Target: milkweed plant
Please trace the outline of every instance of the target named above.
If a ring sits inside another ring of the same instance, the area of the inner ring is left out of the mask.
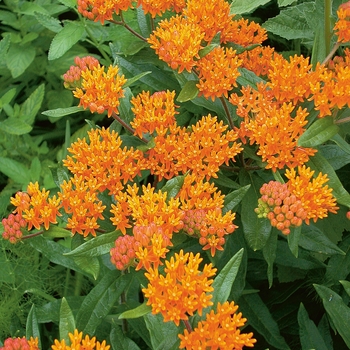
[[[6,252],[18,245],[26,245],[61,275],[64,288],[47,292],[39,288],[25,293],[42,293],[41,302],[31,304],[24,327],[9,327],[3,336],[1,350],[40,349],[226,349],[258,348],[297,349],[337,349],[349,347],[350,253],[349,137],[350,107],[350,2],[330,1],[278,1],[279,13],[263,23],[259,18],[259,7],[270,1],[180,0],[73,0],[60,0],[77,18],[61,22],[45,14],[40,17],[40,24],[49,29],[58,23],[61,27],[53,37],[47,57],[53,62],[78,45],[86,45],[87,51],[78,52],[62,73],[62,84],[75,98],[73,103],[42,112],[53,123],[66,119],[66,140],[61,159],[51,169],[56,186],[48,190],[38,181],[31,181],[11,197],[7,216],[2,219],[2,238],[7,244]],[[71,134],[69,121],[82,114],[81,133]]]

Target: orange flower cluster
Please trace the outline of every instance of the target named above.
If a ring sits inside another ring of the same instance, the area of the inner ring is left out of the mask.
[[[123,74],[122,76],[118,75],[119,67],[110,65],[105,72],[105,66],[96,65],[91,69],[93,70],[87,69],[81,72],[81,88],[77,87],[73,93],[75,97],[80,99],[79,107],[80,105],[85,109],[89,108],[92,113],[96,112],[100,114],[106,111],[109,117],[114,113],[118,114],[119,99],[125,96],[122,88],[126,81]]]
[[[340,43],[345,43],[350,41],[350,3],[349,1],[346,3],[344,3],[340,5],[337,11],[338,20],[335,24],[334,29],[338,38],[337,41]]]
[[[85,181],[82,176],[74,175],[68,182],[64,181],[61,185],[61,190],[58,194],[66,214],[69,215],[67,227],[73,234],[78,233],[85,237],[90,234],[96,237],[96,231],[100,226],[97,219],[104,220],[102,213],[106,207],[98,197],[98,191],[99,185],[96,178]]]
[[[160,275],[157,268],[150,268],[145,275],[149,282],[148,286],[142,290],[146,298],[148,298],[147,305],[151,305],[153,314],[162,313],[165,322],[173,321],[178,327],[180,320],[187,320],[189,315],[193,315],[197,311],[200,316],[203,309],[213,304],[211,301],[213,288],[211,285],[214,281],[210,278],[214,275],[216,270],[211,263],[204,266],[202,271],[198,268],[203,259],[198,254],[188,253],[184,254],[183,250],[180,250],[179,254],[175,253],[175,257],[171,257],[169,261],[165,261],[165,276]]]
[[[15,196],[11,198],[11,202],[16,208],[13,213],[19,213],[27,223],[27,229],[30,230],[34,227],[39,230],[43,224],[45,229],[49,230],[50,223],[57,224],[57,216],[62,216],[59,212],[61,205],[59,198],[55,196],[49,198],[49,192],[44,189],[40,190],[38,182],[34,183],[30,183],[27,187],[27,192],[18,192]]]
[[[293,193],[297,198],[301,200],[303,207],[307,214],[305,221],[308,225],[311,218],[315,222],[320,219],[327,217],[329,212],[336,213],[339,208],[336,205],[336,200],[332,194],[332,188],[329,188],[328,185],[323,185],[329,180],[327,174],[318,173],[317,177],[312,178],[315,172],[309,168],[298,166],[298,176],[295,169],[287,169],[285,174],[288,179],[288,187],[291,193]]]
[[[111,345],[106,345],[105,339],[101,344],[98,340],[97,342],[95,337],[90,338],[87,334],[83,339],[83,333],[77,331],[79,330],[74,330],[74,333],[68,333],[70,340],[70,345],[66,344],[64,339],[60,341],[56,339],[54,341],[54,345],[51,346],[52,350],[72,350],[76,349],[93,350],[109,350]]]
[[[111,262],[115,265],[117,269],[122,271],[127,269],[134,264],[135,254],[135,245],[136,241],[134,236],[124,235],[118,237],[115,242],[115,247],[110,250]]]
[[[11,214],[7,217],[9,218],[4,218],[2,219],[2,223],[4,230],[2,234],[3,239],[8,240],[12,243],[14,244],[18,242],[22,238],[23,234],[22,229],[26,227],[27,227],[27,223],[25,219],[23,219],[22,215],[18,213],[16,214]]]
[[[35,338],[31,337],[28,341],[25,337],[19,338],[7,338],[4,342],[3,347],[0,347],[0,350],[39,350],[38,345],[38,338]]]
[[[91,56],[88,56],[81,58],[78,55],[74,60],[75,65],[72,65],[68,71],[63,75],[64,83],[64,87],[68,89],[74,89],[81,86],[81,75],[83,71],[89,70],[93,70],[94,67],[98,67],[99,63],[99,61],[95,58]]]
[[[103,26],[105,20],[113,20],[113,14],[119,14],[120,11],[125,11],[132,7],[133,0],[78,0],[77,3],[78,7],[77,8],[79,13],[80,13],[85,17],[96,22],[100,21]]]
[[[154,18],[158,15],[159,16],[160,16],[165,12],[168,10],[172,10],[178,13],[182,11],[186,4],[185,5],[185,0],[155,0],[157,1],[151,0],[138,0],[138,2],[137,6],[142,6],[142,8],[145,14],[150,13],[153,19]]]
[[[156,129],[161,127],[166,128],[175,124],[175,114],[179,113],[174,109],[179,106],[174,105],[175,91],[170,92],[171,91],[164,91],[156,92],[150,96],[149,91],[144,91],[135,97],[132,98],[130,102],[134,106],[132,110],[135,115],[134,120],[130,123],[134,130],[136,135],[142,138],[143,133],[148,133],[152,134]]]
[[[197,176],[198,179],[203,178],[217,177],[217,173],[221,165],[228,162],[236,156],[242,149],[239,143],[236,143],[238,136],[237,132],[233,130],[226,131],[228,127],[222,121],[218,122],[216,117],[213,117],[209,114],[194,125],[190,129],[177,127],[176,125],[165,128],[157,129],[157,135],[154,139],[154,147],[149,150],[146,154],[145,166],[150,169],[151,173],[157,175],[161,178],[169,179],[179,174],[180,172],[185,173],[189,171]]]
[[[225,243],[225,235],[233,233],[237,226],[233,224],[235,217],[235,213],[227,212],[223,215],[222,210],[225,196],[220,193],[213,183],[205,182],[201,180],[194,183],[194,177],[188,176],[185,179],[184,184],[180,190],[178,195],[181,201],[181,207],[184,211],[185,215],[183,218],[183,231],[188,234],[199,238],[199,243],[203,246],[203,250],[210,250],[212,256],[214,256],[217,250],[222,250]]]
[[[151,35],[147,41],[155,51],[159,58],[168,64],[173,70],[178,69],[180,74],[184,70],[190,71],[196,64],[195,59],[199,59],[199,50],[202,49],[201,42],[204,37],[204,34],[199,27],[194,24],[190,23],[187,19],[182,16],[174,16],[169,19],[163,20],[159,23],[158,28]]]
[[[235,302],[225,302],[224,304],[218,303],[216,314],[213,309],[212,311],[206,315],[206,320],[200,321],[195,329],[190,334],[186,329],[183,335],[178,335],[181,340],[180,349],[192,350],[203,349],[219,349],[226,350],[241,349],[245,346],[249,347],[253,347],[257,340],[253,338],[253,333],[242,333],[238,328],[244,326],[247,320],[243,318],[241,313],[236,313],[238,306],[233,303]]]
[[[275,227],[285,235],[287,235],[291,232],[290,227],[299,227],[306,218],[307,214],[300,199],[297,199],[296,195],[292,194],[287,184],[283,184],[277,181],[271,181],[265,184],[259,189],[262,196],[258,201],[258,206],[255,210],[259,218],[267,218],[271,221],[271,226]]]
[[[217,47],[201,59],[197,64],[197,68],[199,75],[199,82],[197,86],[199,90],[199,95],[203,94],[206,98],[210,98],[214,101],[216,97],[220,97],[223,96],[228,97],[228,91],[232,90],[235,85],[237,87],[236,80],[239,75],[238,68],[242,62],[236,54],[236,53],[232,48],[226,49],[220,46],[221,47]]]
[[[91,181],[96,185],[92,186],[97,190],[101,192],[108,190],[110,194],[119,192],[129,180],[133,180],[140,172],[142,168],[142,152],[133,148],[127,149],[126,147],[122,148],[122,142],[118,134],[112,130],[103,128],[90,130],[88,133],[89,144],[85,138],[79,139],[70,146],[68,150],[72,155],[63,160],[63,164],[75,175],[82,176],[84,180],[89,181],[91,187]]]

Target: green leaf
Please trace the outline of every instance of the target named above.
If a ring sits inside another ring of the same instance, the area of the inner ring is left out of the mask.
[[[61,303],[60,309],[59,328],[60,339],[64,339],[66,343],[66,344],[70,344],[70,339],[68,335],[68,333],[72,333],[73,335],[75,328],[75,322],[73,314],[71,309],[66,299],[66,298],[63,297]]]
[[[78,256],[74,257],[73,256],[74,261],[86,274],[90,275],[96,280],[97,280],[100,270],[100,263],[98,258],[97,257]]]
[[[145,315],[151,312],[152,308],[151,306],[148,306],[145,302],[137,307],[131,310],[128,310],[119,315],[118,319],[124,319],[137,318]]]
[[[14,267],[11,263],[7,256],[7,255],[4,249],[0,249],[0,284],[1,286],[3,282],[8,284],[10,285],[15,283],[15,272]],[[3,228],[1,222],[0,224],[0,232],[2,231],[1,229]]]
[[[56,121],[55,119],[59,119],[67,115],[73,114],[84,111],[83,107],[73,106],[75,107],[62,108],[58,108],[56,109],[43,111],[41,114],[48,116],[51,122]]]
[[[147,72],[143,72],[129,79],[127,79],[127,81],[123,87],[125,88],[130,86],[134,83],[139,80],[143,77],[147,75],[153,73],[150,71],[145,71]]]
[[[325,41],[326,43],[325,36],[324,21],[320,21],[316,28],[315,33],[314,41],[312,46],[311,63],[314,68],[315,68],[318,62],[323,62],[327,55]]]
[[[8,90],[5,94],[1,96],[0,101],[0,107],[1,109],[3,105],[8,104],[10,103],[13,98],[16,94],[16,88],[11,88],[13,89]],[[1,46],[0,49],[1,51]]]
[[[243,294],[239,300],[240,311],[244,314],[242,315],[249,320],[249,324],[259,333],[261,334],[270,345],[278,349],[285,350],[290,350],[284,339],[280,334],[279,328],[276,322],[272,317],[269,310],[266,306],[261,299],[258,294],[254,293],[255,294]]]
[[[3,121],[0,121],[0,130],[1,130],[9,134],[16,135],[22,135],[27,134],[32,131],[33,127],[20,119],[16,118],[8,118]]]
[[[342,284],[347,294],[350,296],[350,282],[345,280],[340,280],[339,282]]]
[[[280,7],[284,7],[292,4],[298,0],[278,0],[278,6]]]
[[[334,142],[345,152],[350,155],[350,145],[338,134],[336,134],[330,139]]]
[[[196,85],[197,85],[198,82],[193,80],[189,80],[191,81],[187,81],[180,92],[176,100],[180,102],[181,103],[191,100],[197,97],[199,91]]]
[[[308,350],[312,349],[323,350],[329,350],[325,343],[319,331],[314,322],[310,320],[307,312],[303,304],[301,303],[299,308],[298,315],[299,332],[300,340],[302,346],[302,350]]]
[[[326,159],[333,168],[335,170],[337,170],[350,163],[350,154],[343,150],[342,148],[337,145],[333,144],[326,144],[318,147],[318,149],[321,153]],[[335,135],[338,136],[340,135]]]
[[[64,181],[68,182],[71,178],[69,172],[66,167],[61,166],[57,166],[59,167],[50,167],[50,168],[52,175],[54,181],[58,188]]]
[[[167,194],[167,200],[170,200],[170,198],[174,198],[179,192],[182,187],[184,182],[185,176],[179,175],[181,176],[177,176],[167,181],[165,185],[161,188],[161,190],[164,194],[165,191]]]
[[[7,66],[10,71],[13,78],[16,78],[23,74],[29,66],[33,61],[36,55],[36,50],[34,46],[29,44],[24,46],[17,44],[12,43],[7,53],[6,58],[6,62]]]
[[[234,210],[242,200],[250,188],[250,184],[247,185],[237,190],[230,192],[229,194],[225,196],[224,202],[224,206],[222,210],[224,214],[230,210]]]
[[[231,14],[245,14],[253,12],[254,10],[260,6],[264,5],[271,1],[272,0],[249,0],[251,1],[243,0],[233,0],[231,4],[230,11]]]
[[[74,22],[66,21],[64,26],[62,30],[56,34],[51,43],[48,55],[48,60],[54,60],[61,57],[75,44],[82,38],[85,32],[84,24],[81,22]]]
[[[70,252],[64,254],[64,255],[78,257],[76,256],[92,257],[96,257],[110,252],[110,249],[114,247],[116,239],[121,235],[121,231],[114,231],[109,233],[105,233],[89,240],[83,244],[79,246]]]
[[[297,142],[298,146],[309,148],[314,148],[319,145],[327,141],[336,134],[340,131],[338,126],[334,124],[334,117],[328,116],[323,118],[317,119],[300,137]]]
[[[115,325],[112,330],[110,334],[110,340],[112,348],[112,350],[140,350],[136,343],[129,338],[127,338],[119,326]]]
[[[15,182],[21,184],[27,184],[30,182],[30,178],[29,169],[23,165],[23,164],[15,160],[8,158],[4,157],[0,157],[0,171],[10,178]]]
[[[172,350],[179,349],[180,340],[177,335],[183,333],[183,325],[176,326],[174,322],[165,322],[161,314],[154,315],[150,313],[143,316],[148,330],[149,331],[153,350]]]
[[[285,9],[281,10],[279,14],[275,17],[269,19],[262,25],[266,30],[284,38],[289,40],[296,39],[304,39],[313,40],[313,28],[310,27],[306,18],[315,11],[315,6],[313,2],[307,2]]]
[[[26,326],[26,338],[30,340],[30,337],[34,337],[32,338],[38,337],[38,348],[41,349],[41,338],[40,333],[39,326],[35,310],[35,305],[33,304],[31,308],[27,317]]]
[[[39,181],[41,172],[41,163],[38,157],[34,157],[32,160],[30,168],[30,174],[31,180],[32,182]]]
[[[130,101],[133,96],[131,89],[127,86],[124,90],[124,97],[120,100],[120,104],[118,108],[120,116],[122,117],[123,121],[124,121],[129,124],[133,120],[135,116],[131,109],[132,109],[131,103]]]
[[[268,265],[267,271],[267,275],[270,289],[272,287],[273,279],[273,264],[275,260],[276,256],[277,243],[278,237],[277,229],[273,228],[269,238],[266,243],[262,250],[264,258]]]
[[[96,329],[103,321],[119,298],[122,292],[127,288],[131,281],[133,275],[129,274],[120,276],[120,271],[112,270],[103,276],[103,277],[99,282],[90,292],[85,298],[76,316],[76,328],[87,334],[94,334]]]
[[[25,122],[31,125],[33,124],[36,116],[41,107],[43,101],[45,90],[45,84],[40,84],[35,90],[26,100],[21,107],[21,114],[20,119]]]
[[[298,257],[298,249],[299,241],[301,234],[301,226],[292,228],[290,233],[287,237],[289,247],[291,251],[296,258]]]
[[[350,194],[346,191],[334,170],[328,162],[318,151],[308,162],[307,165],[311,167],[316,173],[316,177],[319,172],[323,174],[327,174],[329,180],[326,184],[333,189],[332,193],[337,200],[338,203],[350,207]]]
[[[321,298],[325,309],[327,313],[332,321],[335,327],[341,336],[348,347],[350,348],[350,334],[349,330],[350,318],[350,308],[346,305],[341,297],[336,293],[332,290],[322,285],[314,284],[314,286],[318,294]]]
[[[62,28],[60,21],[56,18],[55,18],[43,13],[35,12],[35,17],[37,20],[41,25],[55,33],[58,33]]]
[[[257,87],[257,84],[261,82],[264,82],[264,80],[256,75],[255,73],[247,69],[243,68],[238,68],[240,75],[238,76],[237,81],[240,85],[245,86],[250,86],[254,89],[258,88]]]

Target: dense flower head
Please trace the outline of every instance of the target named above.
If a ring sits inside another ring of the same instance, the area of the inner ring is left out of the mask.
[[[89,235],[96,236],[96,231],[100,226],[97,220],[104,220],[102,213],[106,207],[98,197],[98,185],[97,181],[92,179],[87,181],[81,176],[75,175],[67,181],[65,179],[61,185],[61,189],[58,194],[65,212],[68,216],[67,223],[67,227],[73,234],[78,233],[85,237]]]
[[[258,206],[255,210],[259,218],[267,218],[270,220],[271,226],[275,227],[287,236],[291,232],[290,228],[301,226],[307,215],[307,211],[305,210],[301,201],[297,196],[290,191],[287,184],[283,184],[277,181],[270,181],[269,183],[265,183],[260,189],[261,197],[258,201]]]
[[[233,87],[237,86],[236,81],[237,77],[240,75],[238,68],[242,62],[236,54],[234,50],[230,48],[224,48],[220,46],[213,49],[213,50],[198,61],[196,69],[199,75],[199,82],[197,86],[199,90],[199,95],[203,94],[206,98],[210,98],[214,101],[216,97],[221,97],[223,96],[228,97],[228,92],[233,89]]]
[[[319,219],[327,217],[329,212],[336,213],[339,208],[336,205],[336,200],[332,194],[332,188],[331,188],[324,184],[329,181],[327,174],[322,174],[321,172],[315,177],[313,177],[315,171],[305,166],[299,166],[296,173],[295,169],[287,169],[285,175],[289,180],[287,184],[290,192],[294,194],[297,198],[301,200],[303,208],[307,213],[305,221],[308,224],[311,219],[315,222]]]
[[[82,176],[84,180],[96,182],[96,190],[102,192],[107,189],[110,194],[115,193],[120,191],[128,181],[132,181],[140,172],[142,167],[142,151],[131,148],[122,147],[122,142],[119,135],[113,130],[103,128],[101,129],[93,129],[88,132],[88,141],[85,137],[71,144],[67,151],[71,152],[63,162],[64,166],[68,168],[74,175]]]
[[[60,341],[57,339],[54,340],[54,344],[51,346],[52,350],[74,350],[78,349],[91,350],[109,350],[111,345],[106,345],[106,341],[104,339],[102,342],[96,341],[96,337],[90,338],[89,334],[83,337],[83,333],[75,329],[73,333],[68,333],[70,340],[70,345],[66,344],[64,339]]]
[[[39,350],[38,343],[38,338],[33,338],[32,336],[29,340],[24,337],[21,338],[19,337],[16,338],[9,338],[5,339],[3,346],[4,347],[0,347],[0,350]]]
[[[150,268],[145,275],[149,282],[147,288],[141,289],[148,300],[146,305],[151,305],[153,314],[162,313],[165,322],[172,321],[177,325],[179,325],[180,320],[187,320],[189,315],[193,315],[197,311],[200,316],[203,309],[213,304],[211,301],[212,295],[210,294],[213,290],[211,277],[215,274],[217,268],[213,268],[211,263],[204,266],[202,270],[198,266],[203,260],[199,254],[185,253],[181,249],[175,256],[165,261],[164,277],[157,268]]]
[[[153,19],[154,18],[158,15],[158,16],[162,16],[162,14],[168,10],[172,10],[178,13],[182,11],[185,6],[185,0],[155,0],[157,1],[151,0],[138,0],[138,2],[137,6],[142,6],[142,8],[145,14],[150,13]]]
[[[168,64],[172,69],[177,70],[177,68],[180,74],[183,70],[191,71],[196,64],[196,59],[199,59],[199,50],[202,49],[201,42],[204,36],[204,34],[198,26],[189,22],[185,17],[176,15],[168,19],[162,20],[159,24],[158,28],[155,29],[147,41],[155,51],[159,58]]]
[[[253,333],[241,333],[239,328],[245,325],[247,319],[242,317],[242,313],[236,313],[238,306],[231,302],[227,301],[221,305],[220,301],[217,305],[216,312],[213,310],[206,315],[206,319],[198,323],[196,328],[190,333],[186,330],[179,337],[181,340],[180,349],[192,350],[205,349],[237,350],[241,349],[245,346],[249,347],[253,347],[257,340],[253,338]]]
[[[20,213],[16,213],[18,214],[11,214],[6,218],[2,218],[2,223],[4,230],[2,234],[3,239],[4,239],[11,241],[9,242],[14,244],[18,242],[22,238],[23,234],[23,229],[27,227],[27,223]]]
[[[338,9],[337,12],[338,19],[336,23],[335,22],[334,31],[336,32],[337,38],[338,36],[337,41],[340,43],[345,43],[350,41],[350,6],[348,1],[347,3],[341,4]]]
[[[114,113],[118,114],[118,107],[120,103],[119,99],[124,97],[123,86],[126,82],[124,75],[118,75],[119,70],[118,66],[109,66],[106,71],[105,67],[99,65],[92,68],[92,70],[88,69],[81,72],[82,81],[80,86],[73,93],[75,97],[80,99],[79,105],[85,109],[89,108],[92,113],[96,112],[100,114],[106,111],[109,118]]]
[[[76,87],[80,87],[81,85],[81,75],[83,71],[87,70],[91,70],[95,67],[98,67],[99,63],[99,61],[95,58],[91,56],[82,57],[76,56],[74,60],[75,65],[72,65],[68,71],[63,75],[64,83],[65,88],[75,89]]]
[[[120,11],[125,11],[132,7],[133,0],[77,0],[78,7],[77,8],[79,13],[80,13],[85,17],[96,22],[100,21],[103,26],[105,20],[113,20],[113,14],[119,14]]]
[[[19,214],[27,223],[27,229],[30,230],[34,227],[39,230],[43,224],[46,231],[49,229],[50,223],[57,224],[57,216],[62,216],[59,212],[61,205],[60,199],[55,196],[49,197],[50,191],[46,191],[44,187],[41,191],[38,182],[28,184],[26,192],[18,192],[15,196],[11,198],[11,202],[16,208],[13,212]]]
[[[194,174],[199,178],[205,178],[216,177],[220,166],[225,163],[226,165],[231,160],[242,150],[240,143],[235,142],[238,137],[237,131],[231,130],[227,131],[228,127],[222,121],[218,122],[216,117],[212,117],[210,114],[204,117],[190,128],[182,128],[175,126],[171,126],[165,129],[157,129],[157,135],[154,139],[154,147],[147,152],[145,162],[148,169],[150,169],[151,173],[168,179],[181,173],[185,173],[189,171]]]
[[[166,128],[175,124],[175,115],[179,113],[174,109],[177,107],[174,102],[175,95],[175,91],[170,92],[169,90],[167,91],[160,91],[150,95],[149,91],[144,91],[131,99],[131,103],[133,106],[132,110],[136,117],[130,123],[134,129],[136,134],[141,138],[144,133],[148,133],[152,134],[157,128],[162,127]]]
[[[111,262],[115,265],[118,270],[125,270],[134,264],[135,254],[135,246],[136,240],[134,236],[126,235],[122,235],[117,238],[115,242],[115,247],[110,250]]]

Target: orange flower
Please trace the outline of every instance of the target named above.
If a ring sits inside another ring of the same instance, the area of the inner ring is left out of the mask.
[[[172,0],[155,0],[157,1],[151,0],[138,0],[138,2],[137,6],[142,6],[142,8],[145,14],[150,13],[152,17],[153,18],[157,17],[155,16],[157,15],[161,16],[165,11],[170,10],[173,6],[174,1]]]
[[[105,67],[99,65],[90,70],[88,69],[81,72],[82,81],[81,84],[81,88],[77,88],[73,93],[75,97],[80,99],[79,106],[83,106],[84,109],[89,108],[92,113],[96,112],[100,114],[107,110],[108,118],[114,113],[118,114],[119,99],[125,96],[122,87],[127,82],[123,75],[118,75],[119,67],[110,65],[105,73]]]
[[[157,127],[162,127],[166,128],[171,125],[175,124],[175,114],[179,114],[175,109],[176,105],[174,103],[175,91],[170,92],[169,90],[167,91],[160,91],[150,95],[149,91],[145,92],[144,91],[130,100],[133,106],[132,110],[135,115],[134,120],[130,123],[135,131],[135,135],[137,135],[141,138],[144,133],[153,133]]]
[[[312,178],[315,172],[309,168],[298,166],[298,174],[297,176],[295,169],[287,169],[285,176],[289,179],[287,184],[290,191],[292,193],[301,201],[303,209],[307,212],[307,215],[305,221],[308,225],[311,218],[315,222],[318,220],[328,216],[328,212],[336,213],[339,208],[336,205],[336,200],[332,194],[332,188],[329,188],[328,185],[323,186],[329,180],[327,174],[323,174],[320,172],[316,177]]]
[[[28,341],[25,337],[19,338],[9,338],[5,339],[3,347],[0,347],[0,350],[39,350],[38,343],[38,337],[35,338],[31,337]]]
[[[132,7],[132,0],[77,0],[78,7],[77,8],[79,13],[80,13],[85,17],[96,22],[100,21],[103,26],[105,20],[113,20],[113,14],[119,14],[120,11],[125,11]]]
[[[340,5],[337,11],[338,20],[335,24],[334,29],[338,38],[337,41],[340,43],[350,42],[350,2],[348,1],[349,2]]]
[[[166,266],[164,270],[166,276],[160,275],[158,269],[150,268],[145,275],[149,282],[148,286],[142,290],[146,298],[148,298],[147,305],[151,305],[153,314],[162,313],[165,322],[173,321],[178,327],[180,320],[188,320],[188,315],[192,315],[197,311],[200,316],[204,308],[212,305],[211,299],[213,295],[209,294],[213,290],[211,277],[215,274],[216,270],[211,264],[205,265],[202,271],[198,268],[202,260],[199,254],[188,253],[184,254],[183,250],[180,250],[179,254],[175,253],[175,257],[171,257],[169,261],[165,261]]]
[[[199,73],[199,84],[197,84],[199,91],[199,95],[203,94],[206,98],[210,98],[214,101],[216,97],[221,97],[223,96],[228,97],[228,92],[233,89],[236,85],[237,87],[236,80],[239,75],[238,68],[242,62],[237,56],[235,51],[230,48],[226,49],[220,46],[214,49],[208,54],[199,60],[197,64],[197,69]]]
[[[83,333],[75,329],[73,335],[72,333],[68,333],[70,340],[70,345],[66,345],[65,340],[60,341],[56,339],[54,341],[54,345],[51,346],[52,350],[72,350],[76,349],[93,350],[109,350],[110,346],[106,344],[105,339],[101,344],[98,340],[97,342],[95,337],[90,338],[87,334],[83,339]]]
[[[163,20],[159,23],[159,27],[155,30],[153,32],[148,40],[149,43],[161,60],[165,61],[173,70],[178,69],[179,73],[180,73],[184,70],[190,71],[196,64],[195,59],[199,59],[199,50],[202,49],[201,42],[204,36],[204,34],[198,26],[189,22],[187,19],[182,16],[174,16],[169,19]]]
[[[253,338],[253,333],[241,333],[239,327],[243,327],[247,320],[248,319],[242,317],[241,313],[236,313],[238,306],[231,302],[228,301],[222,304],[218,302],[216,314],[213,310],[206,315],[206,320],[200,321],[195,329],[190,333],[186,329],[183,335],[178,335],[181,340],[180,349],[194,350],[201,349],[219,349],[226,350],[241,349],[245,346],[249,347],[253,347],[257,340]]]

